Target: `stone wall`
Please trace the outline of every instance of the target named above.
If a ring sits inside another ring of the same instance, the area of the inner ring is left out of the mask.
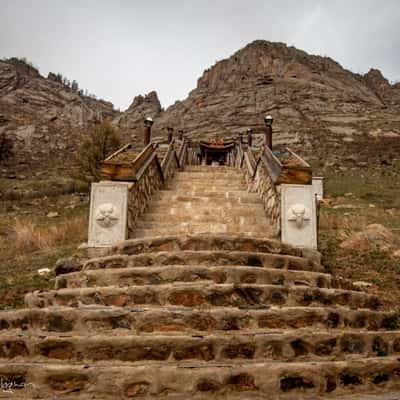
[[[128,216],[127,220],[128,230],[128,238],[133,236],[133,232],[135,228],[135,224],[139,216],[144,212],[151,197],[154,192],[162,187],[164,183],[163,178],[157,165],[158,161],[155,157],[151,163],[137,182],[134,182],[129,191],[128,198]]]

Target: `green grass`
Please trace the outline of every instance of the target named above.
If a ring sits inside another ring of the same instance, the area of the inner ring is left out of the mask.
[[[400,295],[400,257],[395,257],[393,253],[396,247],[385,250],[373,245],[366,251],[361,251],[357,249],[345,249],[340,247],[341,242],[355,233],[364,230],[369,224],[381,224],[390,230],[396,235],[400,235],[400,202],[399,189],[395,183],[399,178],[392,174],[373,171],[349,171],[339,174],[329,174],[325,176],[325,197],[331,201],[321,206],[320,215],[319,242],[319,249],[323,256],[322,260],[328,271],[349,279],[367,281],[376,285],[370,290],[382,298],[387,308],[392,310],[397,306]],[[353,194],[344,196],[349,193]]]
[[[12,179],[0,178],[0,192],[2,195],[3,200],[18,200],[38,198],[46,196],[53,197],[68,194],[81,192],[86,193],[89,189],[89,183],[77,179],[69,178],[58,178],[36,179],[31,178],[23,179]]]
[[[327,195],[331,197],[339,197],[343,196],[347,193],[353,193],[355,197],[370,203],[378,205],[385,208],[400,208],[400,197],[398,194],[399,189],[395,183],[400,177],[396,174],[378,175],[368,170],[364,172],[353,172],[333,174],[325,176],[325,190]]]

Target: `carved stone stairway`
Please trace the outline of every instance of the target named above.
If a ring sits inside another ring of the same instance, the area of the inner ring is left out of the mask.
[[[305,257],[302,250],[283,244],[274,237],[257,196],[246,192],[246,186],[238,170],[222,167],[191,167],[177,174],[167,190],[158,192],[147,211],[138,221],[136,236],[113,247],[106,256],[86,260],[82,265],[59,268],[54,290],[32,293],[26,296],[26,309],[0,312],[0,379],[12,388],[12,394],[0,390],[0,398],[31,399],[264,399],[372,398],[374,393],[385,399],[385,394],[400,392],[400,343],[399,320],[396,314],[379,311],[379,300],[374,296],[359,290],[349,281],[327,274],[322,265]]]
[[[258,195],[247,191],[247,185],[242,171],[232,167],[190,166],[183,172],[178,172],[167,190],[161,190],[155,194],[148,210],[138,222],[135,237],[141,237],[174,234],[224,233],[233,234],[243,234],[248,236],[267,237],[273,236],[271,225],[266,218],[262,203]]]

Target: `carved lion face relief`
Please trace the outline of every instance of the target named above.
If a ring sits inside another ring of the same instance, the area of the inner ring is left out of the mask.
[[[106,228],[110,228],[117,224],[119,220],[119,216],[117,212],[116,207],[111,203],[102,203],[98,208],[96,212],[95,220],[101,227]]]

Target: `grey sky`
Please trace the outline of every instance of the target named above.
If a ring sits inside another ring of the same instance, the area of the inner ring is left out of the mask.
[[[112,0],[0,0],[0,57],[25,57],[34,63],[45,76],[49,71],[60,72],[71,80],[76,79],[81,87],[123,109],[129,106],[134,96],[156,90],[164,107],[186,97],[196,84],[203,71],[217,61],[227,57],[246,44],[256,39],[284,42],[311,53],[329,56],[355,72],[365,73],[372,67],[379,68],[390,81],[400,81],[400,0],[246,0]]]

